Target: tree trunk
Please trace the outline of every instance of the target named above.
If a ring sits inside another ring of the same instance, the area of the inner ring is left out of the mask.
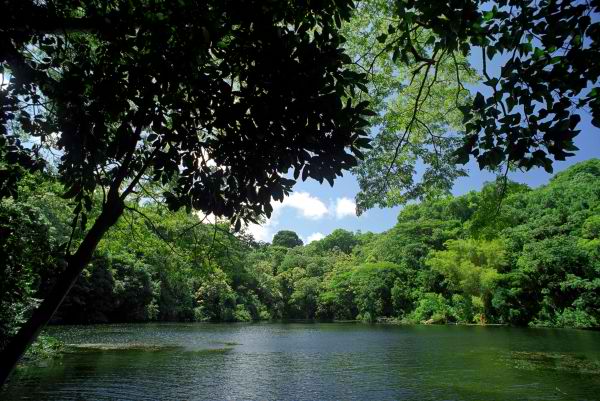
[[[99,242],[110,227],[114,225],[123,212],[123,203],[118,199],[104,205],[101,213],[74,254],[68,257],[66,270],[58,276],[55,286],[13,338],[9,342],[5,348],[0,354],[0,386],[4,384],[19,360],[42,329],[49,321],[60,305],[80,274],[90,261]]]

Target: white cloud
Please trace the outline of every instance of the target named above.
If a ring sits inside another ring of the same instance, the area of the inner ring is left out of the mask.
[[[325,236],[325,235],[319,232],[312,233],[314,234],[309,235],[306,241],[306,243],[310,243],[311,242],[320,240],[324,238]]]
[[[346,197],[336,199],[335,210],[335,214],[337,219],[341,219],[345,217],[349,216],[356,217],[356,206],[355,202],[351,199]]]
[[[245,229],[258,241],[270,242],[275,234],[278,230],[280,214],[284,208],[291,208],[297,210],[302,217],[312,220],[318,220],[331,213],[324,203],[317,197],[313,196],[307,192],[294,192],[283,200],[283,202],[273,202],[273,210],[271,218],[262,224],[249,224]]]
[[[282,207],[282,203],[278,202],[272,204],[273,210],[270,218],[265,220],[262,224],[256,224],[252,223],[246,226],[247,233],[251,233],[255,240],[260,241],[267,242],[271,242],[274,235],[279,224],[279,218],[281,211]]]
[[[262,224],[248,224],[245,228],[248,233],[252,234],[252,235],[256,241],[270,242],[275,232],[275,228],[279,223],[278,218],[279,214],[279,210],[275,209],[272,215],[273,216]],[[207,224],[213,224],[217,221],[224,221],[221,219],[217,219],[213,213],[207,215],[198,210],[195,214],[202,223]]]
[[[352,199],[345,197],[338,198],[328,206],[317,197],[310,194],[309,192],[293,192],[281,202],[274,202],[271,218],[260,224],[250,224],[246,227],[246,231],[251,234],[258,241],[270,242],[277,231],[279,226],[279,219],[283,209],[288,208],[295,209],[301,217],[312,220],[318,220],[328,216],[335,216],[338,220],[349,216],[356,217],[356,207],[355,203]],[[315,232],[308,236],[305,242],[308,243],[325,238],[324,234],[319,232]],[[203,219],[205,223],[215,223],[215,216],[211,214],[207,216],[198,211],[198,218]]]
[[[317,220],[322,218],[329,213],[327,206],[318,198],[306,192],[296,192],[285,198],[281,204],[275,203],[274,208],[280,207],[279,208],[291,207],[299,211],[303,217],[313,220]]]
[[[258,224],[251,224],[246,227],[247,232],[253,236],[256,241],[270,242],[274,235],[274,227],[279,223],[275,220],[271,219],[262,225]]]

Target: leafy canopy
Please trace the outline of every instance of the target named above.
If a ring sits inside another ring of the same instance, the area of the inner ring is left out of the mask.
[[[457,164],[464,164],[474,157],[481,168],[500,169],[541,167],[551,173],[553,162],[572,156],[577,149],[574,144],[582,114],[589,114],[593,125],[600,127],[600,1],[476,0],[426,1],[420,0],[397,1],[371,0],[361,3],[361,11],[352,20],[348,29],[356,33],[350,47],[361,69],[367,69],[372,87],[368,90],[381,114],[375,121],[380,125],[373,141],[374,149],[366,154],[366,160],[357,169],[361,191],[357,198],[359,211],[376,205],[389,206],[448,191],[453,181],[463,173]],[[464,86],[473,82],[473,74],[465,60],[468,56],[480,60],[484,89],[470,97]],[[501,66],[496,74],[487,66],[491,63]],[[425,166],[421,177],[415,174],[417,165]]]
[[[454,154],[461,144],[462,116],[458,108],[469,103],[469,93],[462,84],[475,83],[475,75],[462,54],[443,53],[435,54],[436,62],[423,64],[424,57],[413,56],[400,58],[396,46],[405,36],[404,31],[392,26],[391,21],[398,21],[395,2],[387,0],[360,1],[356,14],[343,27],[343,33],[348,39],[345,46],[355,62],[354,68],[358,72],[366,73],[368,78],[367,91],[358,93],[357,98],[370,100],[378,115],[371,119],[373,140],[370,145],[373,149],[365,151],[365,159],[353,170],[357,176],[361,190],[357,198],[358,212],[363,211],[374,206],[388,207],[428,195],[448,192],[456,178],[465,174],[462,168],[456,165]],[[417,26],[411,33],[414,47],[425,49],[434,37],[431,31]],[[420,165],[425,169],[425,173],[417,177],[417,169]]]
[[[239,1],[95,0],[50,0],[45,2],[13,0],[4,5],[11,11],[2,29],[0,68],[7,82],[3,84],[0,140],[2,196],[13,194],[17,167],[29,168],[48,149],[58,153],[56,163],[60,177],[68,189],[65,195],[76,203],[75,214],[85,217],[85,211],[91,209],[93,190],[108,187],[126,197],[139,181],[151,180],[172,186],[164,196],[171,208],[187,207],[234,219],[236,223],[272,212],[271,199],[282,200],[299,176],[332,182],[343,170],[355,166],[360,147],[366,146],[367,102],[355,104],[345,99],[365,77],[348,69],[349,59],[340,46],[344,40],[336,28],[351,15],[352,1],[327,1],[319,2],[273,1],[258,5],[253,2]],[[33,146],[24,146],[20,138],[25,134]],[[282,176],[291,168],[294,180]]]

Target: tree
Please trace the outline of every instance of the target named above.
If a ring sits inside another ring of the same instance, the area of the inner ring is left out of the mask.
[[[324,251],[330,251],[336,249],[347,254],[351,253],[353,248],[357,245],[358,242],[353,233],[346,230],[340,229],[335,229],[333,232],[321,240],[316,242],[315,245],[319,250]]]
[[[428,292],[422,295],[415,309],[411,315],[413,321],[425,323],[444,323],[447,321],[450,314],[450,308],[446,299],[440,294]]]
[[[600,127],[600,3],[593,1],[454,0],[443,2],[420,0],[397,1],[371,0],[361,3],[362,11],[350,23],[350,29],[360,26],[351,45],[361,65],[369,71],[372,83],[388,79],[397,89],[375,104],[384,110],[380,129],[373,142],[374,148],[365,154],[365,161],[357,169],[361,191],[357,197],[358,211],[378,205],[390,206],[448,191],[455,179],[464,173],[457,165],[475,159],[481,168],[507,172],[511,168],[529,169],[539,166],[551,173],[553,162],[572,156],[577,149],[574,144],[582,114],[591,114],[593,126]],[[480,60],[483,89],[470,97],[465,87],[474,76],[465,60],[468,55]],[[425,174],[415,175],[417,160],[425,165]],[[497,74],[487,65],[492,63],[501,65]]]
[[[298,236],[295,232],[287,230],[281,230],[274,235],[272,242],[273,245],[278,246],[282,246],[288,248],[292,248],[303,245],[303,242]]]
[[[437,64],[422,64],[423,59],[411,54],[409,58],[400,58],[395,46],[404,36],[404,32],[393,26],[393,21],[398,21],[397,10],[400,6],[389,0],[369,0],[359,2],[357,11],[343,27],[344,34],[348,39],[346,46],[356,63],[355,71],[368,73],[367,93],[356,94],[362,99],[369,98],[378,114],[373,119],[373,125],[377,127],[371,145],[373,149],[366,151],[364,160],[354,170],[361,190],[356,199],[358,213],[375,206],[388,207],[404,203],[412,199],[420,199],[432,194],[448,193],[455,179],[466,174],[464,169],[456,165],[454,153],[461,145],[462,117],[459,107],[466,105],[470,102],[469,92],[463,84],[475,83],[476,75],[462,54],[437,54]],[[413,33],[416,47],[435,38],[432,31],[417,28]],[[416,175],[419,164],[425,169],[425,173]]]
[[[0,206],[0,269],[0,349],[6,346],[4,341],[14,335],[14,331],[25,317],[31,308],[35,306],[36,302],[33,296],[35,284],[44,271],[51,270],[56,264],[56,247],[49,235],[50,228],[48,222],[38,208],[6,200],[1,200]]]
[[[477,204],[477,209],[469,221],[469,229],[472,235],[490,240],[497,238],[504,229],[512,226],[518,223],[519,214],[517,211],[524,206],[523,203],[524,196],[517,195],[526,193],[530,189],[524,184],[519,184],[502,178],[492,183],[486,183],[478,195],[476,200]]]
[[[73,230],[79,232],[81,240],[69,241],[63,248],[67,266],[52,290],[0,356],[0,382],[4,381],[30,342],[50,318],[88,262],[102,237],[124,212],[126,199],[150,181],[169,185],[162,198],[173,210],[183,207],[230,219],[236,228],[272,212],[271,200],[282,200],[299,177],[331,182],[345,169],[355,166],[360,149],[368,145],[365,116],[371,115],[367,102],[354,103],[347,98],[366,77],[347,68],[352,61],[341,48],[342,38],[335,27],[351,15],[352,2],[348,0],[313,3],[278,1],[259,6],[243,1],[130,1],[50,0],[45,2],[12,0],[4,4],[11,12],[1,29],[0,56],[3,78],[10,79],[3,84],[0,141],[1,160],[0,196],[14,195],[19,169],[33,169],[48,148],[58,151],[57,172],[74,207]],[[291,168],[294,179],[283,177]],[[23,137],[29,138],[30,146],[22,145]],[[95,202],[99,215],[91,215]]]
[[[374,323],[379,316],[391,316],[393,313],[393,303],[391,291],[396,280],[402,276],[403,272],[401,266],[386,262],[381,262],[377,263],[369,263],[358,266],[354,269],[352,277],[352,284],[355,295],[355,300],[359,314],[357,318]]]
[[[355,295],[353,289],[352,277],[353,269],[342,259],[334,268],[334,269],[326,274],[323,279],[322,291],[319,295],[319,304],[317,313],[320,317],[336,319],[340,320],[355,319],[358,313],[355,301]]]
[[[451,240],[446,243],[446,250],[431,252],[426,263],[434,270],[439,272],[443,275],[451,290],[470,297],[475,297],[477,302],[483,307],[480,311],[480,321],[485,321],[484,318],[491,316],[491,301],[494,290],[501,277],[500,273],[506,268],[507,262],[506,253],[500,241],[471,240]]]
[[[242,321],[290,318],[353,319],[378,320],[383,317],[416,322],[498,322],[508,324],[571,327],[598,327],[600,320],[600,160],[586,160],[556,175],[548,185],[530,190],[507,181],[502,209],[498,212],[499,184],[487,183],[481,191],[408,205],[400,212],[396,226],[382,234],[335,231],[326,250],[319,247],[320,241],[292,248],[269,244],[257,245],[243,233],[235,233],[227,223],[203,224],[195,213],[168,211],[146,184],[142,192],[130,198],[122,218],[110,228],[52,320],[73,323],[137,321]],[[19,326],[30,308],[42,300],[64,265],[54,253],[70,236],[68,201],[60,198],[61,188],[49,174],[35,174],[21,179],[17,200],[5,199],[0,204],[0,249],[4,260],[0,296],[0,347]],[[352,240],[348,253],[339,250],[346,239]],[[496,213],[500,219],[491,225],[487,220]],[[146,198],[144,203],[138,205],[137,196]]]
[[[220,269],[216,269],[198,290],[196,295],[199,305],[196,312],[198,320],[203,321],[233,321],[236,304],[236,299],[235,294],[228,282],[227,276]]]
[[[316,277],[303,277],[294,282],[294,290],[290,298],[290,302],[299,312],[300,316],[307,319],[311,319],[314,318],[316,313],[320,287],[320,280]]]
[[[548,326],[563,326],[566,320],[575,320],[567,315],[579,314],[578,323],[571,322],[570,326],[583,327],[595,327],[600,316],[596,299],[599,291],[598,272],[590,262],[586,253],[579,247],[575,238],[567,236],[555,236],[526,244],[517,261],[516,268],[509,277],[513,291],[501,294],[496,302],[502,306],[503,318],[520,323],[524,320]]]

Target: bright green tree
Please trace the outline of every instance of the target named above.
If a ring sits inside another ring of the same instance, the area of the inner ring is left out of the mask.
[[[478,315],[478,320],[483,321],[492,317],[491,302],[494,291],[501,276],[501,272],[505,270],[508,262],[506,252],[503,245],[500,241],[486,241],[470,239],[466,240],[451,240],[445,243],[446,250],[431,252],[426,262],[433,270],[442,274],[450,290],[467,296],[476,298],[473,303],[481,306]]]

